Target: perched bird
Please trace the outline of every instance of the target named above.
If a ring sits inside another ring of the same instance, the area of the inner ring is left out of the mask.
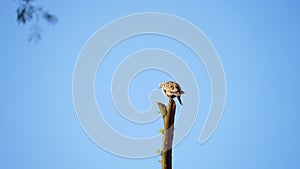
[[[180,96],[185,93],[181,88],[178,83],[170,81],[166,82],[163,82],[159,84],[159,88],[162,88],[162,91],[165,96],[172,97],[172,98],[177,97],[178,100],[181,105],[182,105],[182,102]]]

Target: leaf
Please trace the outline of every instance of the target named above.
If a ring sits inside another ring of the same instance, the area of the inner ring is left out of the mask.
[[[164,132],[164,129],[161,128],[157,131],[161,134],[165,133]]]
[[[26,22],[25,15],[26,9],[21,7],[19,8],[18,8],[16,12],[17,12],[17,19],[18,23],[22,22],[24,25]]]
[[[31,19],[32,21],[33,15],[35,12],[35,10],[33,6],[29,5],[26,9],[25,7],[26,11],[25,9],[25,18],[28,23]]]
[[[25,24],[33,19],[33,17],[35,12],[35,8],[31,5],[23,5],[19,7],[16,12],[17,12],[17,20],[19,24],[20,22],[24,24]]]
[[[45,13],[44,11],[42,15],[44,19],[48,22],[52,24],[55,24],[58,20],[56,16],[49,13],[50,12],[45,11]]]
[[[158,155],[162,155],[162,151],[158,149],[156,152]]]
[[[34,33],[30,33],[28,37],[28,41],[31,41],[29,42],[34,41],[36,44],[41,38],[41,34],[36,32],[32,32]]]
[[[40,39],[41,41],[41,33],[42,31],[38,24],[33,24],[35,25],[32,25],[30,34],[28,36],[28,41],[31,41],[29,42],[34,41],[36,44]]]
[[[30,3],[31,1],[35,1],[33,0],[22,0],[26,3]]]

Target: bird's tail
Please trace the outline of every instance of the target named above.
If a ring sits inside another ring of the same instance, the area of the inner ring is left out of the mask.
[[[177,98],[180,104],[183,105],[181,99],[179,95]]]

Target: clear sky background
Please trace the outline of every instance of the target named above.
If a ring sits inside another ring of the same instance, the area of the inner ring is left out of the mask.
[[[270,0],[262,1],[222,1],[218,0],[206,1],[155,0],[147,1],[130,0],[118,1],[53,1],[37,0],[36,4],[41,5],[59,17],[59,22],[53,26],[40,22],[43,29],[41,41],[36,44],[27,42],[28,26],[17,25],[15,11],[18,5],[12,0],[2,2],[0,13],[1,24],[0,57],[0,74],[1,80],[0,111],[0,168],[7,169],[28,168],[32,169],[49,168],[78,169],[82,168],[93,169],[99,168],[116,169],[160,168],[159,157],[143,159],[132,159],[116,156],[103,150],[91,141],[81,127],[74,109],[72,97],[72,80],[74,67],[81,48],[93,33],[109,22],[123,16],[139,12],[164,12],[179,16],[194,24],[205,33],[217,50],[225,70],[227,85],[227,100],[223,118],[213,136],[204,144],[198,144],[198,138],[209,108],[210,98],[209,79],[200,61],[186,48],[181,44],[164,37],[152,36],[135,37],[125,41],[108,54],[97,74],[96,83],[97,102],[106,113],[104,115],[113,127],[121,132],[132,136],[141,137],[154,135],[162,125],[161,118],[147,126],[132,124],[118,116],[113,107],[109,91],[104,86],[109,84],[109,79],[116,65],[127,55],[139,49],[154,47],[169,50],[181,57],[195,73],[200,89],[201,100],[199,114],[194,127],[186,138],[174,148],[173,159],[174,169],[186,168],[225,169],[283,169],[298,169],[300,165],[300,131],[299,83],[300,5],[297,1]],[[148,71],[138,75],[134,80],[129,92],[136,109],[145,110],[150,106],[147,99],[149,91],[158,88],[158,82],[168,79],[168,76],[156,71]],[[141,85],[148,79],[149,83],[142,90],[134,91],[135,86]]]

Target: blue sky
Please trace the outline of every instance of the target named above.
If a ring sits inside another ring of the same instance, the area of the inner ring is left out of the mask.
[[[199,87],[201,100],[199,113],[194,127],[186,138],[174,148],[173,157],[174,168],[201,168],[212,169],[229,168],[234,169],[299,168],[300,136],[298,131],[300,127],[299,122],[299,62],[300,29],[299,12],[300,4],[295,1],[227,1],[166,1],[159,0],[145,1],[109,1],[105,2],[95,1],[49,1],[37,0],[36,3],[44,7],[58,16],[59,22],[53,26],[41,23],[43,29],[42,40],[36,44],[27,42],[28,26],[17,25],[15,12],[17,5],[14,1],[4,1],[1,6],[0,17],[2,21],[0,46],[1,102],[0,124],[1,138],[0,166],[7,169],[18,168],[109,168],[159,168],[158,157],[142,159],[133,159],[120,157],[103,150],[93,143],[81,127],[76,115],[72,98],[72,81],[74,69],[80,50],[91,35],[104,25],[120,17],[139,12],[163,12],[178,16],[192,23],[205,33],[217,50],[224,67],[227,85],[227,98],[224,114],[220,124],[212,137],[204,144],[198,144],[198,138],[209,108],[210,98],[209,78],[201,62],[184,46],[167,38],[154,36],[145,36],[132,38],[120,45],[108,55],[96,78],[96,93],[98,104],[106,110],[104,115],[115,129],[132,136],[143,137],[154,134],[163,123],[159,119],[148,126],[140,126],[123,121],[113,109],[109,91],[104,86],[109,84],[107,80],[122,57],[142,48],[162,48],[173,52],[181,57],[195,73]],[[170,78],[166,75],[155,71],[146,71],[135,78],[129,92],[135,107],[145,111],[149,105],[147,101],[148,91],[158,87],[155,82]],[[131,90],[150,78],[149,83],[140,91]],[[108,73],[102,82],[102,69]],[[187,55],[191,56],[188,60]]]

